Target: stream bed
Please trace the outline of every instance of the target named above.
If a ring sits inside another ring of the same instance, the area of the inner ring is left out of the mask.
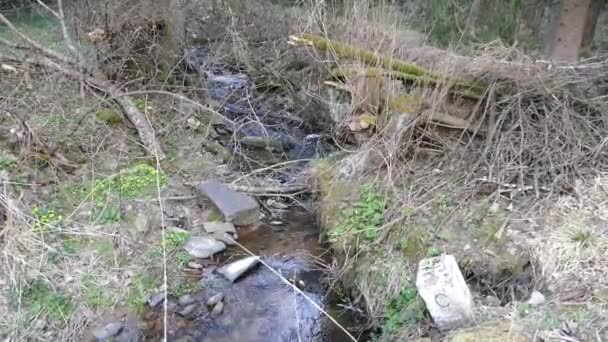
[[[238,228],[238,242],[264,261],[232,283],[216,272],[219,267],[250,255],[239,247],[233,246],[205,264],[199,281],[201,290],[178,298],[170,298],[167,303],[167,325],[162,304],[146,313],[147,337],[160,338],[165,326],[168,341],[208,341],[279,342],[298,341],[331,342],[352,341],[350,337],[318,309],[328,312],[343,326],[352,331],[358,330],[352,312],[341,309],[339,298],[329,289],[327,278],[327,264],[332,261],[327,248],[319,240],[319,229],[314,214],[298,204],[291,204],[289,208],[273,209],[261,223]],[[240,171],[286,160],[309,160],[320,156],[329,149],[321,140],[319,134],[306,134],[299,126],[296,120],[286,120],[283,114],[275,115],[281,109],[268,105],[261,95],[256,95],[251,81],[248,77],[213,60],[206,49],[198,48],[185,51],[185,58],[188,68],[199,75],[208,98],[221,104],[221,112],[235,124],[222,124],[217,129],[216,139],[234,154],[241,154],[249,165],[238,164],[235,168]],[[298,181],[297,174],[306,167],[307,161],[294,163],[288,171],[272,173],[283,185]],[[223,299],[221,308],[205,305],[219,296]]]

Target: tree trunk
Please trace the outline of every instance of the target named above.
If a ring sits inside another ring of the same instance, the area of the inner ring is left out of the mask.
[[[583,38],[582,47],[588,47],[592,42],[594,37],[598,19],[602,10],[604,9],[607,0],[592,0],[591,6],[588,14],[584,28],[583,34]]]
[[[585,26],[591,6],[592,0],[561,0],[560,6],[555,8],[559,11],[559,16],[550,29],[549,34],[549,46],[547,50],[549,59],[566,62],[577,62],[579,55],[579,51],[582,45]]]
[[[182,10],[181,0],[162,0],[161,5],[161,17],[164,21],[165,26],[160,46],[159,67],[165,75],[172,71],[181,56],[181,48],[185,38],[185,19]]]

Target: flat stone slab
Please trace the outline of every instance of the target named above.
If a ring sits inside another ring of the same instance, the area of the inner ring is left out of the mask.
[[[226,249],[226,245],[222,242],[218,241],[214,238],[210,236],[191,236],[188,240],[184,245],[184,249],[193,257],[198,258],[208,258],[215,254],[220,252]]]
[[[453,255],[443,255],[439,257],[424,259],[420,261],[417,274],[416,285],[418,291],[425,303],[428,311],[439,329],[445,331],[462,327],[469,325],[473,320],[473,302],[471,294]]]
[[[203,182],[195,185],[195,189],[214,203],[214,204],[220,211],[224,217],[225,221],[233,223],[235,225],[246,225],[254,223],[258,221],[260,217],[260,208],[258,203],[252,196],[234,191],[220,182]]]
[[[217,233],[229,233],[233,234],[236,233],[236,229],[234,225],[234,224],[227,222],[205,222],[204,224],[203,222],[203,227],[206,232],[210,234]]]

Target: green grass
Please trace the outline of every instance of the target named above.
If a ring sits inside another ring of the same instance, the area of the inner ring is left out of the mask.
[[[118,298],[111,293],[110,290],[102,286],[100,286],[96,283],[95,278],[91,275],[87,275],[83,278],[82,285],[83,283],[82,294],[86,303],[90,306],[94,308],[110,308],[118,303]]]
[[[141,273],[136,273],[133,277],[129,286],[127,301],[128,306],[133,310],[139,312],[144,307],[146,298],[154,293],[159,283],[153,276],[147,274]]]
[[[52,290],[47,283],[41,280],[34,280],[23,293],[23,298],[32,316],[43,315],[53,320],[59,321],[68,319],[74,310],[74,305],[71,298],[64,294],[57,291]]]
[[[10,21],[23,33],[35,40],[43,46],[59,52],[64,52],[65,50],[60,32],[58,23],[46,16],[43,16],[37,13],[26,11],[20,11],[18,15],[14,15],[7,18]],[[0,38],[2,38],[15,41],[16,35],[5,26],[0,26]]]
[[[361,234],[366,240],[371,241],[375,240],[378,233],[377,228],[383,224],[384,220],[385,201],[383,196],[372,189],[370,185],[364,185],[362,189],[358,200],[345,210],[341,214],[336,225],[330,230],[329,235],[330,241],[335,241],[339,236],[354,234]]]

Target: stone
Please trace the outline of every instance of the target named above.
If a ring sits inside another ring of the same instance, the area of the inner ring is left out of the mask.
[[[289,207],[288,205],[271,198],[272,199],[268,199],[266,203],[268,206],[269,207],[276,209],[288,209]]]
[[[186,294],[179,297],[178,302],[179,305],[182,306],[186,306],[194,303],[199,300],[199,297],[195,295],[190,294]]]
[[[236,242],[234,238],[229,234],[225,232],[217,232],[213,234],[213,236],[214,238],[228,245],[233,246],[231,245],[236,245]]]
[[[214,306],[223,301],[224,295],[221,293],[219,293],[211,297],[207,300],[206,305],[210,307]]]
[[[114,322],[105,325],[92,331],[93,335],[97,341],[106,341],[112,337],[113,337],[120,333],[123,328],[123,324],[119,322]]]
[[[195,269],[199,270],[203,268],[203,264],[202,266],[201,264],[192,261],[188,262],[187,266],[192,269]]]
[[[177,313],[184,317],[189,318],[194,318],[193,316],[200,307],[200,305],[196,303],[185,306],[182,310],[181,310]]]
[[[473,301],[470,291],[453,255],[443,255],[438,257],[424,259],[420,261],[417,274],[416,285],[419,293],[426,305],[427,309],[436,325],[441,331],[445,331],[454,329],[469,325],[473,320]]]
[[[530,297],[527,302],[528,304],[533,305],[540,305],[545,303],[546,299],[544,295],[538,291],[533,291]]]
[[[217,233],[236,233],[236,229],[234,225],[232,223],[226,222],[205,222],[204,224],[203,222],[203,227],[206,232],[210,234]]]
[[[237,279],[242,275],[251,269],[259,263],[259,258],[256,256],[250,256],[252,257],[247,257],[224,266],[217,270],[218,274],[219,273],[232,282],[233,282]]]
[[[165,297],[165,292],[160,292],[153,295],[151,295],[147,301],[148,305],[153,308],[157,307],[159,305],[164,301]]]
[[[133,224],[137,232],[142,233],[147,232],[148,229],[150,225],[150,221],[147,215],[143,213],[140,212],[135,216]]]
[[[220,314],[223,310],[224,304],[223,302],[219,302],[214,306],[212,311],[211,314],[212,316],[216,316]]]
[[[218,241],[214,238],[210,236],[191,236],[188,240],[184,245],[184,249],[193,257],[198,258],[208,258],[215,254],[220,252],[226,249],[226,245],[222,242]]]
[[[221,212],[225,220],[236,225],[248,225],[257,222],[260,216],[260,208],[258,202],[252,197],[246,194],[236,192],[221,183],[215,182],[203,182],[196,185],[195,189],[214,203],[214,204]]]

